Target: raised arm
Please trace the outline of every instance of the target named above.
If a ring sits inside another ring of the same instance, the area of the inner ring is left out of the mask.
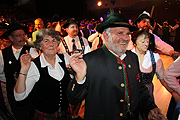
[[[80,53],[76,53],[72,55],[69,60],[70,65],[76,73],[76,80],[77,82],[81,82],[83,79],[84,81],[84,79],[86,75],[86,71],[87,67],[85,61],[81,58],[83,57]]]
[[[27,74],[29,69],[31,65],[31,56],[26,49],[26,54],[21,55],[20,59],[21,65],[21,67],[18,79],[17,80],[15,87],[15,92],[19,94],[24,92],[26,89],[26,84],[25,83]]]
[[[88,82],[86,81],[88,81],[86,77],[85,78],[86,74],[86,71],[87,67],[85,62],[82,58],[82,55],[79,53],[75,53],[77,54],[73,54],[70,58],[69,61],[70,65],[75,72],[76,73],[75,77],[70,83],[68,87],[67,95],[69,102],[73,105],[75,105],[80,102],[85,98],[87,91]]]

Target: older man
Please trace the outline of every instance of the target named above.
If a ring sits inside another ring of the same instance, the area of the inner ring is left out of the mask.
[[[2,36],[3,38],[11,41],[11,45],[1,51],[0,52],[0,77],[3,77],[5,72],[6,85],[8,101],[9,101],[11,109],[17,120],[24,120],[28,118],[27,115],[29,115],[28,111],[29,107],[28,108],[29,99],[20,102],[16,102],[14,98],[14,92],[13,94],[15,84],[17,79],[19,75],[19,72],[21,67],[20,63],[20,59],[19,59],[21,55],[26,53],[26,51],[30,51],[29,52],[33,58],[37,57],[38,55],[38,54],[35,49],[25,45],[26,39],[26,35],[28,31],[28,28],[25,27],[17,24],[14,24],[10,25],[8,30],[2,34]]]
[[[102,33],[104,42],[104,46],[86,55],[82,57],[80,53],[73,54],[70,58],[70,64],[76,73],[76,76],[69,85],[68,92],[67,96],[71,104],[76,104],[84,99],[86,100],[85,107],[85,120],[139,120],[139,110],[142,109],[149,119],[153,119],[156,120],[161,118],[165,118],[159,109],[158,109],[149,93],[147,88],[142,84],[140,72],[138,63],[138,59],[136,55],[130,51],[126,51],[127,46],[130,39],[130,32],[138,29],[137,27],[129,25],[127,20],[122,14],[116,13],[111,13],[105,22],[98,25],[96,29],[100,33]]]

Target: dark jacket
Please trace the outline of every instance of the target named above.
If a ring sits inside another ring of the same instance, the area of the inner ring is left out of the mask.
[[[62,54],[58,54],[58,55],[61,59],[64,62],[59,63],[60,65],[63,69],[65,74],[61,81],[59,81],[49,75],[47,67],[41,68],[40,57],[38,57],[35,59],[33,61],[37,67],[40,73],[40,77],[38,83],[37,81],[33,89],[34,94],[33,101],[33,105],[37,110],[45,113],[49,113],[51,114],[57,112],[60,106],[62,110],[67,110],[68,107],[69,109],[69,103],[67,99],[66,94],[67,87],[70,81],[70,77],[65,65],[64,57]]]
[[[6,80],[6,87],[8,100],[9,102],[13,113],[18,120],[22,120],[26,119],[29,113],[29,112],[33,111],[31,109],[30,98],[31,100],[31,94],[25,99],[21,101],[16,101],[14,97],[14,87],[16,83],[16,81],[19,75],[19,73],[21,66],[20,61],[20,57],[22,54],[26,54],[26,50],[30,51],[30,47],[25,45],[24,45],[22,49],[19,57],[17,61],[13,53],[12,46],[11,44],[10,46],[2,50],[3,57],[4,63],[4,69]]]
[[[87,72],[86,79],[85,83],[80,85],[74,79],[69,85],[68,92],[67,96],[71,104],[76,104],[84,99],[85,99],[85,120],[125,120],[123,112],[124,103],[125,95],[125,90],[123,85],[124,83],[124,74],[122,69],[120,69],[122,65],[117,63],[114,55],[108,51],[106,47],[104,46],[84,56],[84,59],[87,65]],[[126,68],[130,89],[130,105],[131,117],[127,119],[135,120],[139,119],[138,114],[140,107],[147,115],[150,110],[156,107],[156,106],[147,89],[141,82],[141,78],[138,59],[136,55],[130,51],[126,51],[125,64],[126,62],[127,70]]]

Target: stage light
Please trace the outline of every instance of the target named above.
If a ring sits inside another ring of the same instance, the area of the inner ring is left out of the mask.
[[[99,7],[102,6],[102,2],[100,0],[97,4]]]

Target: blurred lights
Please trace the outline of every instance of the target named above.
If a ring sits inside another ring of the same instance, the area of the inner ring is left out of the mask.
[[[102,6],[102,2],[100,0],[97,4],[99,7]]]

